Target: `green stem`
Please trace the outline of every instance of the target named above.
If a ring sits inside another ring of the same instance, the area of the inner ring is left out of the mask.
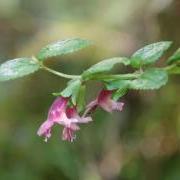
[[[44,65],[43,62],[40,61],[34,56],[31,58],[34,59],[35,62],[39,63],[40,67],[45,70],[51,73],[60,77],[66,78],[69,79],[77,79],[82,77],[79,75],[70,75],[59,72],[47,67],[47,66]]]
[[[176,66],[178,66],[176,64],[172,64],[172,65],[167,66],[163,68],[162,69],[168,72]]]
[[[41,65],[42,69],[43,69],[49,72],[58,76],[63,77],[69,79],[77,79],[82,77],[79,75],[70,75],[59,72],[49,68],[42,64]]]
[[[130,80],[138,78],[142,73],[143,72],[134,72],[136,73],[122,74],[107,75],[101,74],[103,75],[97,75],[94,77],[90,78],[90,80],[116,80],[114,79],[123,80]],[[69,79],[78,79],[82,77],[79,75],[70,75],[56,71],[46,66],[41,62],[40,63],[41,68],[47,71],[60,77],[66,78]],[[168,72],[170,72],[170,70],[176,66],[176,64],[172,64],[172,65],[167,66],[163,68],[162,69]],[[34,59],[35,60],[39,62],[37,59],[33,57]]]

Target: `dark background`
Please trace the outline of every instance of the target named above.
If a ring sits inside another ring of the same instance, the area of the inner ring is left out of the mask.
[[[37,130],[42,122],[46,119],[48,109],[54,98],[50,93],[59,91],[65,87],[66,80],[62,79],[43,71],[40,71],[32,75],[16,80],[0,83],[0,180],[77,180],[148,180],[180,180],[180,149],[179,145],[180,131],[180,82],[178,76],[171,76],[167,85],[156,91],[131,91],[121,100],[125,102],[124,112],[109,114],[99,109],[93,116],[94,122],[82,127],[77,134],[77,139],[73,144],[61,140],[62,127],[54,127],[52,138],[45,144],[42,139],[36,135]],[[167,56],[180,46],[180,0],[175,0],[84,0],[0,0],[0,62],[19,57],[33,56],[43,46],[53,41],[73,37],[79,37],[95,41],[95,46],[74,54],[52,59],[47,62],[48,66],[69,74],[79,74],[92,64],[106,58],[118,56],[130,56],[134,51],[148,43],[164,40],[170,40],[174,42],[173,46]],[[94,98],[97,91],[101,88],[99,84],[88,84],[87,101]],[[158,65],[162,65],[165,59],[163,58]],[[120,66],[118,72],[125,71]]]

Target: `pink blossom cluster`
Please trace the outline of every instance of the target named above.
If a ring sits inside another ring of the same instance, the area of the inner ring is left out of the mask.
[[[89,115],[91,112],[95,110],[98,106],[108,112],[112,112],[113,110],[122,111],[122,110],[124,103],[115,101],[111,98],[113,91],[106,90],[103,90],[99,93],[98,97],[87,105],[84,115],[82,116],[79,115],[76,107],[75,106],[71,107],[68,106],[68,101],[69,103],[70,98],[61,97],[57,97],[51,106],[49,110],[47,119],[40,127],[37,133],[40,136],[44,136],[45,138],[45,142],[48,142],[47,141],[51,136],[52,127],[56,124],[62,125],[63,126],[62,139],[65,140],[72,142],[76,137],[75,132],[80,129],[79,124],[82,123],[87,123],[92,121],[92,119]]]

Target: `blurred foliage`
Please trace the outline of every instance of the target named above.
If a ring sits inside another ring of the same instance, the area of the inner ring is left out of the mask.
[[[133,91],[127,94],[123,100],[126,104],[123,112],[110,115],[99,109],[93,116],[94,122],[81,128],[76,141],[72,144],[64,142],[60,139],[59,127],[55,128],[52,138],[48,143],[44,143],[36,134],[38,127],[46,117],[48,108],[53,100],[52,92],[58,91],[64,87],[66,81],[42,71],[25,78],[0,84],[0,127],[1,131],[0,138],[0,180],[7,180],[12,179],[17,180],[54,180],[58,179],[65,180],[75,179],[90,180],[112,179],[129,180],[180,180],[180,151],[179,147],[180,131],[180,84],[179,77],[174,76],[170,78],[168,85],[157,91],[143,92]],[[76,1],[58,0],[51,1],[47,0],[0,0],[0,62],[17,57],[28,56],[36,52],[43,46],[54,40],[80,36],[95,41],[96,46],[75,54],[65,56],[61,59],[56,58],[46,63],[50,66],[56,66],[57,70],[74,74],[78,74],[95,62],[113,56],[129,56],[140,47],[152,42],[163,40],[169,40],[174,41],[174,49],[180,46],[180,0],[140,0],[136,1],[132,0],[80,0]],[[101,85],[93,86],[89,83],[87,102],[94,97]],[[127,69],[116,69],[118,73]]]

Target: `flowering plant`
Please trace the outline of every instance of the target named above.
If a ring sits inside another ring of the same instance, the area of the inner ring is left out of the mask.
[[[115,57],[101,61],[87,69],[80,75],[68,75],[51,69],[45,65],[45,61],[49,58],[74,52],[93,44],[91,41],[78,38],[72,38],[50,44],[40,50],[39,53],[31,58],[19,58],[8,61],[0,65],[0,81],[5,81],[21,77],[33,73],[38,70],[41,69],[45,70],[55,75],[65,78],[70,79],[65,89],[57,93],[53,93],[56,98],[49,110],[47,119],[40,127],[37,133],[40,136],[44,136],[46,141],[51,135],[52,127],[56,124],[62,125],[64,128],[62,134],[62,139],[72,142],[75,138],[75,132],[80,129],[79,124],[84,123],[92,122],[91,113],[99,107],[108,112],[111,112],[115,110],[122,111],[124,104],[123,102],[118,102],[118,100],[130,90],[153,90],[158,89],[167,83],[169,74],[180,74],[180,48],[171,56],[170,56],[166,62],[167,66],[163,67],[155,67],[153,66],[164,54],[170,47],[172,43],[168,41],[157,42],[146,46],[138,50],[130,57]],[[91,80],[98,81],[103,84],[103,88],[95,99],[85,106],[85,100],[86,84]],[[125,66],[129,66],[135,69],[133,73],[119,74],[111,74],[110,72],[116,64],[121,64]]]

